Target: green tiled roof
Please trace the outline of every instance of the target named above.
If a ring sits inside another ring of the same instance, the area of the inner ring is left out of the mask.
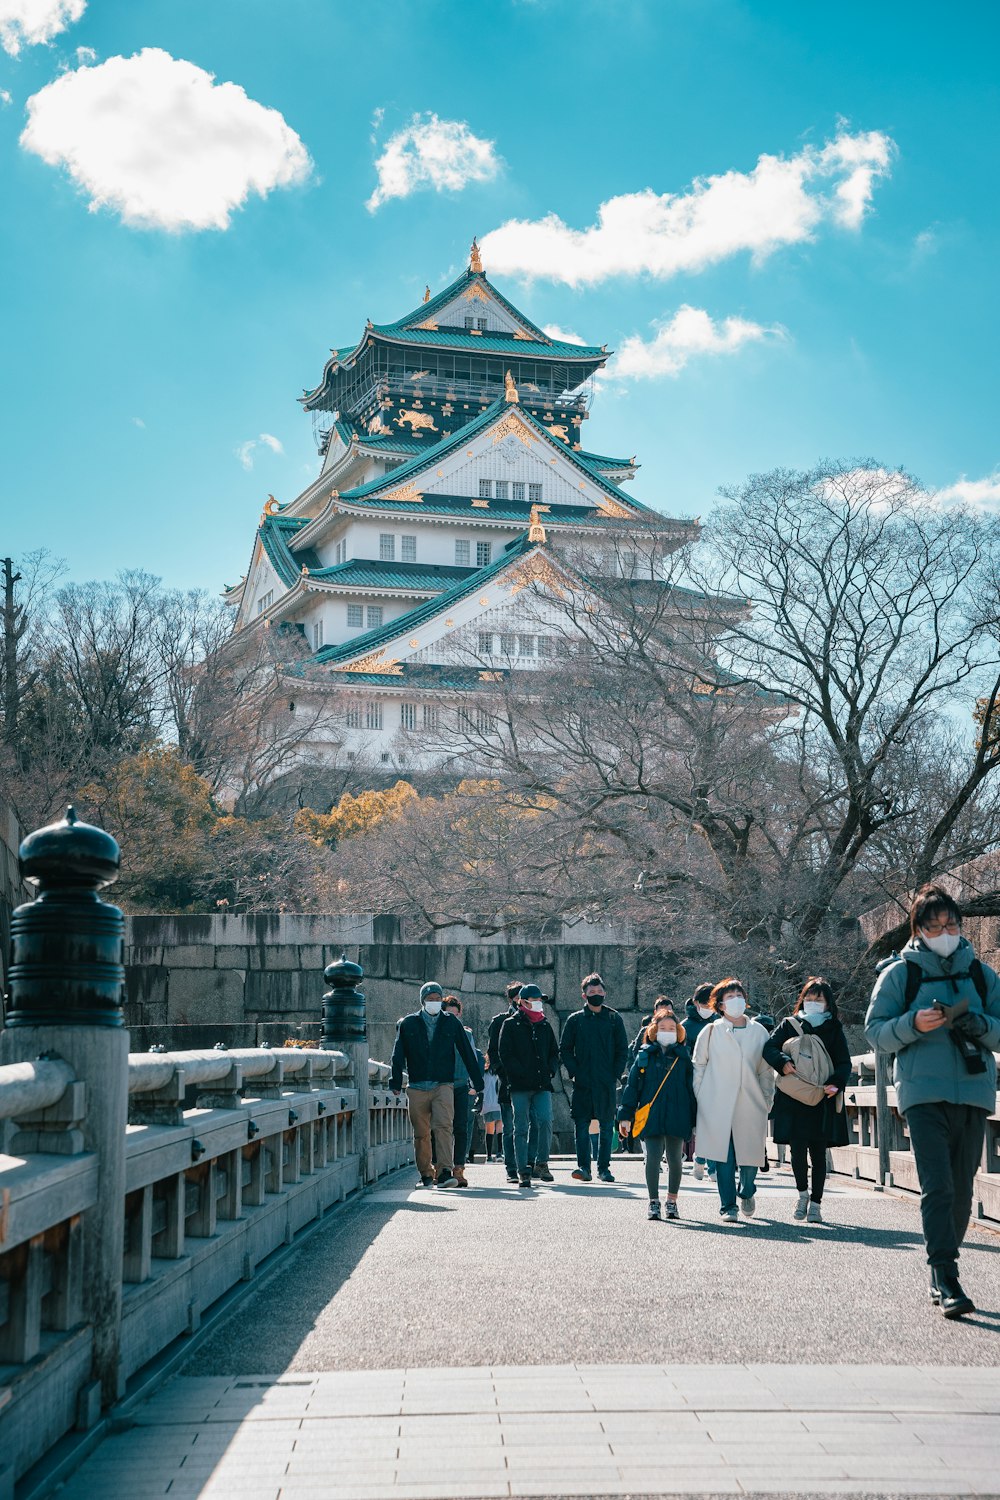
[[[394,325],[374,325],[367,333],[391,342],[429,346],[445,346],[464,350],[507,354],[513,359],[564,359],[592,363],[605,361],[609,356],[607,351],[595,346],[587,346],[553,340],[542,342],[489,333],[480,334],[458,329],[443,329],[433,330],[400,328]]]
[[[398,512],[404,515],[428,514],[480,521],[505,521],[528,525],[532,504],[526,501],[490,501],[488,509],[474,505],[468,496],[427,494],[422,501],[405,501],[389,500],[379,497],[361,499],[356,503],[370,509]],[[586,504],[576,505],[552,505],[547,512],[543,509],[542,522],[556,525],[568,522],[583,522],[594,519],[608,519],[607,513],[592,505]],[[351,504],[354,492],[345,492],[340,498]]]
[[[481,668],[462,668],[449,665],[416,663],[403,661],[392,675],[331,670],[327,679],[343,686],[368,686],[415,691],[437,690],[482,692]],[[508,668],[490,668],[491,672],[506,679],[512,675]]]
[[[311,660],[319,664],[332,664],[353,659],[379,649],[400,636],[419,627],[464,599],[471,593],[487,584],[519,557],[534,547],[525,533],[510,543],[487,567],[474,570],[466,578],[432,599],[425,601],[403,615],[378,628],[363,633],[349,642],[322,648]]]
[[[640,467],[633,459],[615,458],[580,450],[575,456],[581,461],[596,468],[614,470]]]
[[[386,562],[360,559],[354,559],[338,565],[311,570],[311,578],[347,587],[413,590],[423,592],[439,592],[468,577],[475,569],[448,565]]]
[[[309,517],[286,517],[276,514],[264,517],[259,529],[259,534],[264,551],[282,582],[289,588],[296,581],[303,567],[319,566],[319,558],[310,550],[294,555],[290,549],[291,538],[309,522]]]
[[[548,339],[542,329],[526,318],[524,314],[506,299],[484,274],[467,270],[440,293],[392,324],[382,327],[402,328],[409,324],[432,319],[437,311],[446,306],[463,292],[470,283],[477,282],[487,288],[500,305],[529,331],[537,335],[542,343]]]
[[[402,482],[430,468],[444,456],[467,443],[469,439],[488,427],[509,408],[503,396],[499,397],[451,436],[425,448],[422,453],[378,479],[343,492],[342,498],[349,501],[375,496],[379,490],[396,487]],[[547,428],[526,409],[519,407],[522,416],[554,448],[565,455],[569,462],[606,492],[626,506],[642,514],[652,514],[649,509],[628,495],[596,469],[581,461],[580,456],[549,433]]]

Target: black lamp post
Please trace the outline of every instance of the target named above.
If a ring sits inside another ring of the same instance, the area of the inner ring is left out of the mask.
[[[119,908],[103,901],[96,892],[118,879],[120,853],[116,840],[102,829],[79,821],[70,806],[63,820],[29,834],[19,848],[19,865],[22,877],[38,886],[36,899],[17,908],[12,915],[7,1027],[56,1026],[123,1027],[124,990],[124,918]]]

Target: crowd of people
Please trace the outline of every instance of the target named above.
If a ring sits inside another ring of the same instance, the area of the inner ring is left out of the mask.
[[[507,1006],[490,1020],[484,1053],[462,1021],[462,1000],[431,981],[420,989],[420,1008],[398,1022],[390,1085],[399,1093],[405,1075],[420,1186],[465,1189],[473,1113],[481,1113],[486,1160],[505,1163],[507,1181],[523,1189],[554,1181],[550,1167],[554,1084],[561,1066],[569,1079],[576,1154],[572,1181],[613,1183],[612,1151],[641,1142],[650,1220],[678,1220],[683,1168],[714,1179],[724,1224],[754,1218],[758,1172],[768,1171],[767,1136],[789,1154],[797,1192],[792,1217],[820,1224],[829,1149],[850,1142],[844,1098],[853,1065],[832,986],[819,975],[805,979],[788,1015],[778,1023],[751,1008],[747,987],[735,976],[699,985],[680,1013],[667,996],[659,995],[630,1046],[621,1015],[610,1005],[602,977],[595,971],[581,981],[581,1007],[568,1016],[557,1038],[538,985],[514,981],[506,987]],[[909,942],[880,967],[864,1027],[871,1045],[894,1055],[898,1109],[906,1121],[921,1185],[921,1208],[932,1301],[949,1318],[975,1310],[958,1280],[958,1254],[971,1212],[974,1177],[982,1154],[986,1117],[996,1108],[996,1049],[1000,1047],[1000,981],[962,935],[962,911],[946,889],[928,885],[912,901]],[[666,1164],[666,1199],[659,1194],[664,1160]]]

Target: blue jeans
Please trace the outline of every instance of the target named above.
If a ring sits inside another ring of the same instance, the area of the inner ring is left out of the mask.
[[[535,1162],[543,1164],[548,1162],[552,1130],[552,1092],[548,1090],[512,1091],[511,1096],[514,1118],[514,1141],[516,1166],[519,1176],[528,1173]],[[532,1137],[535,1141],[532,1155]]]
[[[592,1170],[592,1154],[590,1128],[590,1119],[575,1121],[577,1160],[579,1169],[589,1175]],[[610,1170],[611,1155],[615,1131],[614,1120],[600,1122],[598,1141],[597,1162],[598,1172]]]
[[[517,1168],[515,1150],[515,1130],[513,1105],[509,1102],[500,1101],[502,1132],[502,1142],[505,1166],[507,1175],[512,1177],[517,1175]],[[533,1120],[529,1126],[528,1147],[528,1160],[531,1162],[542,1159],[536,1156],[537,1144],[537,1126]]]
[[[753,1196],[758,1168],[754,1166],[739,1166],[739,1184],[737,1189],[737,1170],[735,1146],[731,1137],[728,1156],[725,1162],[715,1162],[718,1191],[720,1195],[720,1213],[737,1209],[737,1195],[744,1200]]]

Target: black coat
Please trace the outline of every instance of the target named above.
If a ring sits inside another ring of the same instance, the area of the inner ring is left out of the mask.
[[[490,1058],[491,1069],[498,1077],[498,1098],[502,1106],[510,1103],[509,1090],[503,1071],[502,1060],[500,1056],[499,1041],[500,1032],[505,1022],[520,1012],[516,1002],[512,1002],[508,1008],[492,1017],[489,1026],[487,1048]]]
[[[446,1011],[439,1012],[432,1043],[422,1013],[418,1011],[403,1018],[399,1023],[392,1052],[390,1087],[395,1090],[401,1089],[404,1069],[411,1079],[420,1082],[431,1080],[439,1084],[454,1082],[456,1048],[466,1066],[472,1087],[478,1092],[483,1092],[483,1076],[476,1052],[464,1027],[458,1019]]]
[[[547,1020],[532,1022],[519,1012],[504,1021],[499,1034],[499,1052],[506,1081],[511,1092],[530,1091],[552,1091],[553,1077],[558,1067],[559,1057],[558,1045],[553,1029]]]
[[[812,1107],[776,1089],[772,1113],[772,1137],[777,1144],[821,1143],[830,1146],[844,1146],[850,1143],[846,1111],[836,1109],[836,1097],[826,1098]],[[849,1046],[841,1023],[832,1017],[815,1027],[800,1014],[797,1018],[805,1034],[815,1033],[828,1051],[834,1070],[829,1081],[842,1091],[849,1080],[852,1067]],[[763,1056],[779,1075],[790,1058],[782,1050],[783,1043],[798,1034],[787,1019],[777,1026],[763,1047]]]
[[[632,1065],[622,1096],[618,1119],[633,1122],[637,1108],[646,1104],[652,1104],[643,1136],[676,1136],[686,1140],[692,1135],[695,1122],[696,1102],[693,1087],[693,1063],[685,1045],[676,1043],[666,1048],[654,1042],[643,1045]]]
[[[570,1015],[563,1029],[560,1052],[562,1063],[574,1085],[571,1114],[574,1120],[595,1119],[606,1121],[614,1119],[616,1101],[616,1086],[628,1063],[628,1043],[623,1021],[618,1012],[604,1004],[596,1013],[586,1006]]]
[[[689,999],[686,1003],[684,1024],[685,1030],[685,1045],[692,1056],[697,1038],[705,1027],[714,1023],[716,1016],[705,1019],[700,1015],[694,1001]]]

